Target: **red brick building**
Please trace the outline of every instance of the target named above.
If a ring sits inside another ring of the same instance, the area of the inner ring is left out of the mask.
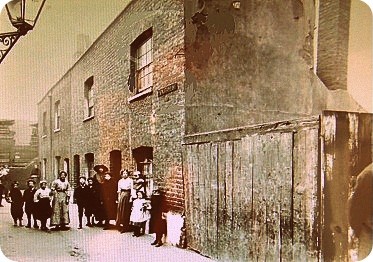
[[[39,110],[40,158],[43,177],[52,181],[60,170],[68,170],[70,183],[76,184],[79,175],[91,175],[95,164],[106,164],[117,179],[121,169],[140,170],[146,175],[150,184],[155,181],[166,191],[170,212],[169,227],[175,229],[168,236],[171,243],[178,243],[184,207],[182,142],[185,135],[246,125],[317,115],[324,109],[356,110],[360,109],[345,90],[345,81],[338,77],[322,81],[321,75],[345,75],[347,54],[345,39],[348,35],[349,5],[336,7],[330,6],[318,6],[312,1],[228,1],[166,0],[162,1],[133,0],[78,60],[47,93],[38,105]],[[325,56],[325,48],[316,52],[323,42],[331,41],[329,35],[342,34],[337,42],[326,45],[330,50],[341,49],[335,56],[342,59],[337,63],[321,63],[325,61],[334,61],[333,57]],[[342,30],[326,26],[329,22],[328,17],[336,17]],[[328,13],[327,17],[315,15],[325,8]]]

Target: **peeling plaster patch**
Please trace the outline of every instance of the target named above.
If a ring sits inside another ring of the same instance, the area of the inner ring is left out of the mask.
[[[349,145],[349,149],[351,150],[358,147],[358,130],[359,122],[358,115],[354,113],[354,114],[349,113],[348,115],[349,123],[349,134],[350,134],[348,143]]]
[[[326,144],[330,144],[334,142],[335,141],[336,127],[336,116],[334,115],[330,115],[332,116],[325,116],[324,124],[325,128],[325,130],[324,139]]]
[[[334,161],[334,155],[330,154],[326,154],[326,168],[327,166],[326,174],[326,178],[328,181],[332,180],[331,174],[332,174],[333,165]]]
[[[302,1],[298,0],[292,0],[292,5],[293,17],[294,19],[298,19],[304,16],[304,9]]]
[[[181,230],[183,226],[184,222],[184,219],[183,219],[181,214],[173,213],[174,212],[171,212],[167,213],[167,241],[173,245],[177,245],[179,243],[181,234]]]

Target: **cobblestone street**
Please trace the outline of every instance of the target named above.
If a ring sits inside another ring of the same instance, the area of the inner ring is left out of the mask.
[[[213,261],[192,251],[181,249],[167,244],[157,248],[149,244],[153,241],[153,236],[147,235],[137,238],[132,237],[132,233],[121,234],[115,230],[103,230],[99,227],[90,228],[84,227],[80,230],[77,229],[77,206],[71,203],[70,207],[71,229],[67,231],[44,232],[37,229],[30,229],[23,227],[14,227],[12,219],[10,215],[10,204],[3,201],[4,207],[0,207],[1,250],[6,257],[14,261],[23,262],[30,261],[139,261]],[[26,224],[26,216],[24,215],[23,223]]]

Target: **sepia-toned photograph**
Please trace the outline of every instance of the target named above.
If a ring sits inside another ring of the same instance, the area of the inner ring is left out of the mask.
[[[66,262],[173,261],[182,262],[245,261],[370,261],[373,244],[373,35],[372,4],[366,0],[108,0],[0,0],[0,260],[21,262],[48,261]]]

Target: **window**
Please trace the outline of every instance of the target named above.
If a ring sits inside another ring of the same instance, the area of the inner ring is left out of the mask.
[[[153,147],[141,146],[132,150],[132,154],[135,161],[136,166],[136,170],[140,171],[140,173],[144,176],[145,182],[145,189],[146,197],[150,197],[152,193],[153,189],[153,178],[154,180],[153,173]]]
[[[61,130],[60,129],[60,119],[61,121],[60,116],[61,118],[60,113],[60,101],[56,101],[58,102],[55,102],[55,106],[54,110],[55,108],[54,114],[55,112],[55,131]]]
[[[94,154],[92,153],[88,153],[86,154],[85,155],[85,161],[88,174],[85,174],[89,177],[93,177],[95,172],[94,171]]]
[[[153,85],[153,65],[152,36],[152,29],[150,28],[138,37],[131,45],[131,63],[129,83],[128,82],[130,91],[136,94],[143,92],[147,90],[150,90]]]
[[[54,168],[55,174],[56,179],[58,176],[58,174],[60,170],[60,162],[61,158],[60,156],[56,156],[55,159],[55,164]]]
[[[42,121],[43,121],[42,132],[42,136],[46,136],[47,132],[47,112],[43,112],[43,116]]]
[[[42,179],[46,179],[47,167],[47,159],[45,158],[43,158],[42,171]]]
[[[94,80],[92,75],[91,77],[86,80],[84,84],[84,94],[86,107],[85,108],[85,112],[86,118],[89,118],[94,116],[94,110],[93,91],[93,86]]]

